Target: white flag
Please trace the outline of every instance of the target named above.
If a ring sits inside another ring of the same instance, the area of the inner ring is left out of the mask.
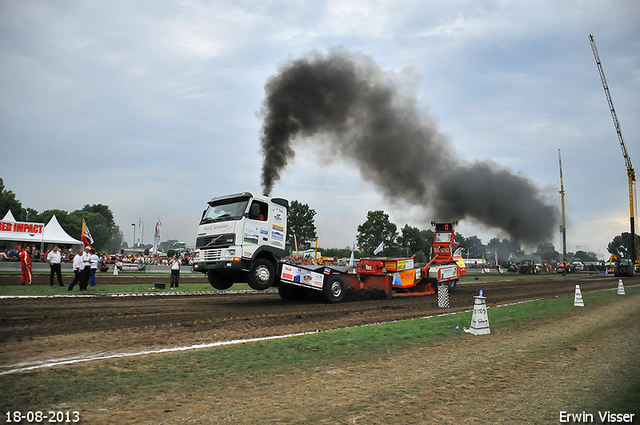
[[[159,218],[158,217],[158,222],[156,223],[154,237],[154,242],[152,251],[152,255],[153,255],[157,254],[158,248],[158,246],[160,242],[160,230],[162,226],[162,225]]]
[[[381,242],[378,246],[374,251],[374,255],[376,255],[381,252],[383,251],[384,247],[384,242]]]

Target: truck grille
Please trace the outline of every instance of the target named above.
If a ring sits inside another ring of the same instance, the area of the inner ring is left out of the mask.
[[[198,237],[196,240],[196,248],[203,249],[223,247],[227,247],[232,246],[235,242],[235,234],[231,233],[232,234],[227,234],[207,236]]]
[[[224,249],[210,249],[212,250],[207,250],[201,251],[201,261],[218,261],[222,259]]]

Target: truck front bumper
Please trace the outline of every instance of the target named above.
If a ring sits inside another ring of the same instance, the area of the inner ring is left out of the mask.
[[[221,260],[217,261],[198,261],[193,264],[193,271],[205,273],[210,270],[217,270],[240,271],[246,271],[248,270],[244,261],[240,260]]]

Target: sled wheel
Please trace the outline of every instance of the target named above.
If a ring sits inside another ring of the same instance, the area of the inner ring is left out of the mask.
[[[455,290],[458,281],[457,280],[453,280],[448,282],[448,288],[449,292]]]
[[[341,277],[336,275],[331,275],[333,276],[328,276],[326,280],[323,285],[323,293],[325,300],[329,303],[336,303],[340,302],[344,299],[345,295],[345,285]]]

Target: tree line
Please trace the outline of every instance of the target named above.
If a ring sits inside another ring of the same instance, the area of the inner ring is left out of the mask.
[[[422,229],[405,224],[399,231],[397,225],[390,221],[388,214],[381,210],[368,211],[365,221],[357,227],[355,258],[371,257],[382,242],[383,250],[379,255],[389,257],[400,257],[416,255],[416,262],[427,262],[431,256],[430,250],[435,232],[431,229]],[[455,238],[462,248],[463,258],[484,259],[488,262],[494,262],[497,256],[499,264],[530,259],[537,261],[562,262],[562,255],[551,242],[540,243],[534,252],[527,254],[518,242],[512,239],[501,239],[494,237],[485,244],[476,236],[465,237],[457,232]],[[290,252],[294,251],[297,243],[298,250],[304,250],[316,245],[317,233],[315,223],[316,212],[308,205],[295,200],[290,203],[288,219],[287,248]],[[614,238],[608,245],[607,251],[619,258],[628,256],[631,238],[629,233],[623,233]],[[598,261],[596,253],[578,250],[574,252],[567,252],[566,261],[578,260],[589,262]],[[318,248],[326,256],[349,257],[353,248],[348,246],[344,248]]]
[[[16,221],[48,223],[54,214],[60,225],[71,237],[80,240],[82,232],[82,220],[84,219],[94,240],[94,248],[98,251],[116,252],[121,248],[124,238],[123,234],[115,223],[113,214],[108,206],[101,204],[86,205],[82,208],[69,212],[58,209],[51,209],[40,212],[28,207],[24,207],[13,192],[6,189],[2,178],[0,178],[0,213],[3,217],[10,209]]]
[[[69,212],[57,209],[52,209],[39,212],[31,208],[24,207],[12,191],[6,189],[2,178],[0,178],[0,214],[4,215],[10,209],[16,221],[48,223],[54,214],[63,229],[71,236],[80,240],[82,231],[82,220],[84,219],[94,239],[94,248],[100,251],[116,252],[126,245],[122,231],[115,223],[113,214],[108,206],[101,204],[86,205],[82,208]],[[399,231],[397,225],[391,222],[388,214],[381,210],[368,211],[366,219],[357,229],[355,257],[360,258],[373,256],[374,250],[382,243],[384,248],[380,255],[390,257],[416,256],[416,260],[420,262],[428,261],[434,234],[432,229],[422,229],[405,224]],[[516,240],[493,238],[485,244],[476,236],[464,237],[461,233],[456,233],[456,241],[463,247],[463,258],[484,258],[488,261],[495,261],[496,254],[501,264],[507,261],[517,262],[525,258],[541,261],[562,261],[562,255],[551,242],[539,244],[536,251],[527,255]],[[296,245],[299,250],[304,250],[316,245],[317,233],[315,222],[316,211],[307,204],[294,200],[289,205],[286,247],[289,252],[294,252]],[[608,245],[607,251],[619,258],[628,257],[630,248],[631,236],[628,231],[616,236]],[[579,250],[575,252],[568,252],[566,260],[598,261],[596,253]],[[344,248],[321,248],[322,254],[328,256],[349,257],[353,248],[348,246]],[[636,234],[636,247],[640,247],[640,240]]]

